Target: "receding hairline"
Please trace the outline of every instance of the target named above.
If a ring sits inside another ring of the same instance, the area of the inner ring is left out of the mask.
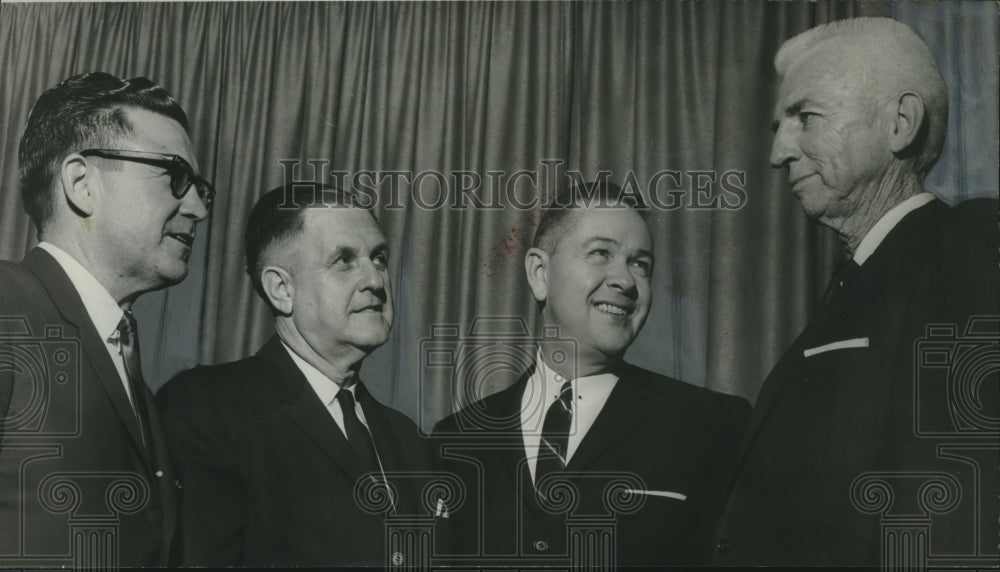
[[[589,214],[607,211],[621,211],[628,210],[638,215],[646,232],[650,239],[650,255],[653,251],[652,238],[652,232],[647,219],[648,213],[644,210],[625,205],[621,207],[613,208],[590,206],[574,205],[562,207],[553,213],[549,224],[544,230],[546,234],[536,233],[531,247],[541,249],[551,256],[556,253],[563,238],[577,226],[580,217]],[[567,223],[570,219],[578,222]]]
[[[334,212],[352,210],[364,212],[370,217],[375,227],[383,237],[382,243],[387,246],[388,242],[375,214],[371,209],[351,204],[336,206],[311,205],[300,208],[295,208],[297,224],[291,233],[276,237],[260,251],[259,258],[262,263],[259,268],[259,272],[269,266],[278,266],[290,272],[294,271],[292,267],[299,259],[299,248],[293,248],[295,242],[300,239],[309,229],[309,215],[312,210],[314,216],[324,212]],[[293,264],[286,265],[274,263],[270,258],[272,251],[281,251],[287,253]]]

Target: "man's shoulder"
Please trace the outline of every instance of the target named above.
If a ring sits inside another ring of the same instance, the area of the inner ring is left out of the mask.
[[[0,335],[28,334],[33,337],[44,336],[50,326],[62,327],[66,323],[55,302],[39,277],[23,263],[0,261]]]
[[[948,209],[942,219],[940,229],[941,238],[955,240],[964,240],[968,237],[986,234],[996,235],[998,228],[1000,201],[993,198],[977,198],[967,200]]]
[[[737,439],[744,429],[752,410],[749,402],[741,397],[715,391],[634,366],[626,364],[619,382],[625,384],[622,388],[636,393],[631,399],[638,399],[663,414],[647,416],[650,429],[654,431],[674,431],[679,424],[685,427],[690,437],[726,444]]]
[[[524,386],[523,379],[510,386],[478,400],[461,408],[454,413],[444,418],[436,424],[433,431],[434,435],[444,435],[462,433],[503,433],[520,428],[520,399]]]
[[[212,365],[199,365],[179,373],[172,378],[157,392],[156,399],[164,407],[183,407],[192,402],[203,400],[210,400],[221,405],[243,401],[240,397],[254,392],[263,376],[260,362],[254,355],[236,361]]]
[[[688,406],[696,408],[705,408],[750,409],[749,403],[741,397],[723,393],[689,383],[630,364],[625,364],[620,375],[620,383],[627,383],[631,389],[641,392],[650,399],[663,400],[668,400],[673,403],[680,402]]]
[[[369,398],[364,404],[365,409],[370,406],[377,408],[381,413],[392,425],[398,429],[402,429],[409,433],[415,433],[419,432],[417,425],[408,415],[374,397],[366,385],[364,391],[368,393]]]
[[[19,262],[4,260],[0,260],[0,283],[4,284],[11,282],[26,281],[29,277],[34,279],[34,275],[23,263]]]
[[[979,218],[996,222],[998,215],[998,209],[1000,209],[1000,199],[989,197],[980,197],[966,200],[951,207],[948,211],[948,217],[970,217]]]
[[[7,261],[0,261],[0,307],[4,308],[13,306],[19,303],[24,303],[32,301],[44,296],[41,282],[35,274],[22,263]]]

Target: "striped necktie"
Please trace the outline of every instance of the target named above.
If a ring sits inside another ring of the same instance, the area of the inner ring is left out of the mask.
[[[573,393],[571,381],[567,381],[562,384],[558,398],[549,408],[544,421],[535,474],[535,480],[536,486],[549,474],[563,470],[567,463],[568,444],[569,432],[572,421],[572,407]]]
[[[148,451],[151,447],[150,437],[149,415],[146,407],[145,396],[146,386],[142,376],[140,355],[137,334],[137,323],[133,314],[126,310],[118,326],[120,351],[123,359],[132,397],[132,405],[142,444]]]

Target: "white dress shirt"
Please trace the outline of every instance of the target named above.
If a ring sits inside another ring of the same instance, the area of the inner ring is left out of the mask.
[[[342,387],[299,356],[281,340],[282,345],[302,373],[306,377],[307,381],[328,411],[345,437],[348,438],[344,420],[344,413],[341,407],[341,402],[335,398],[340,391],[350,391],[354,397],[354,407],[356,415],[369,433],[379,470],[382,476],[382,481],[386,481],[384,467],[369,426],[360,403],[357,399],[356,384],[352,384],[347,387]],[[395,513],[396,501],[389,489],[389,498]]]
[[[529,376],[521,404],[521,426],[524,444],[532,480],[534,482],[539,448],[545,416],[550,406],[558,400],[561,386],[567,379],[547,366],[538,351],[536,358],[536,366],[534,372]],[[582,377],[572,380],[573,395],[572,406],[572,418],[567,447],[566,462],[568,463],[598,416],[619,378],[611,372],[595,375]]]
[[[928,192],[924,192],[910,197],[891,209],[872,227],[859,244],[852,259],[860,266],[871,256],[889,233],[907,214],[935,199],[934,195]]]
[[[89,271],[69,254],[57,246],[43,241],[37,246],[50,254],[65,272],[79,295],[92,322],[102,339],[115,366],[131,404],[135,406],[120,347],[118,326],[124,315],[124,312],[110,294]]]

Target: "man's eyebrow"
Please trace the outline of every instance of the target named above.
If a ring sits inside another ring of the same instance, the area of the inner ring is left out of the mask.
[[[590,245],[596,242],[604,242],[611,243],[615,245],[619,245],[618,241],[612,238],[597,236],[589,239],[584,243],[585,247]]]
[[[389,248],[387,242],[381,242],[374,247],[371,251],[371,255],[385,254],[389,254]]]
[[[638,249],[632,257],[635,258],[647,257],[651,259],[655,259],[653,252],[649,250],[645,249]]]

